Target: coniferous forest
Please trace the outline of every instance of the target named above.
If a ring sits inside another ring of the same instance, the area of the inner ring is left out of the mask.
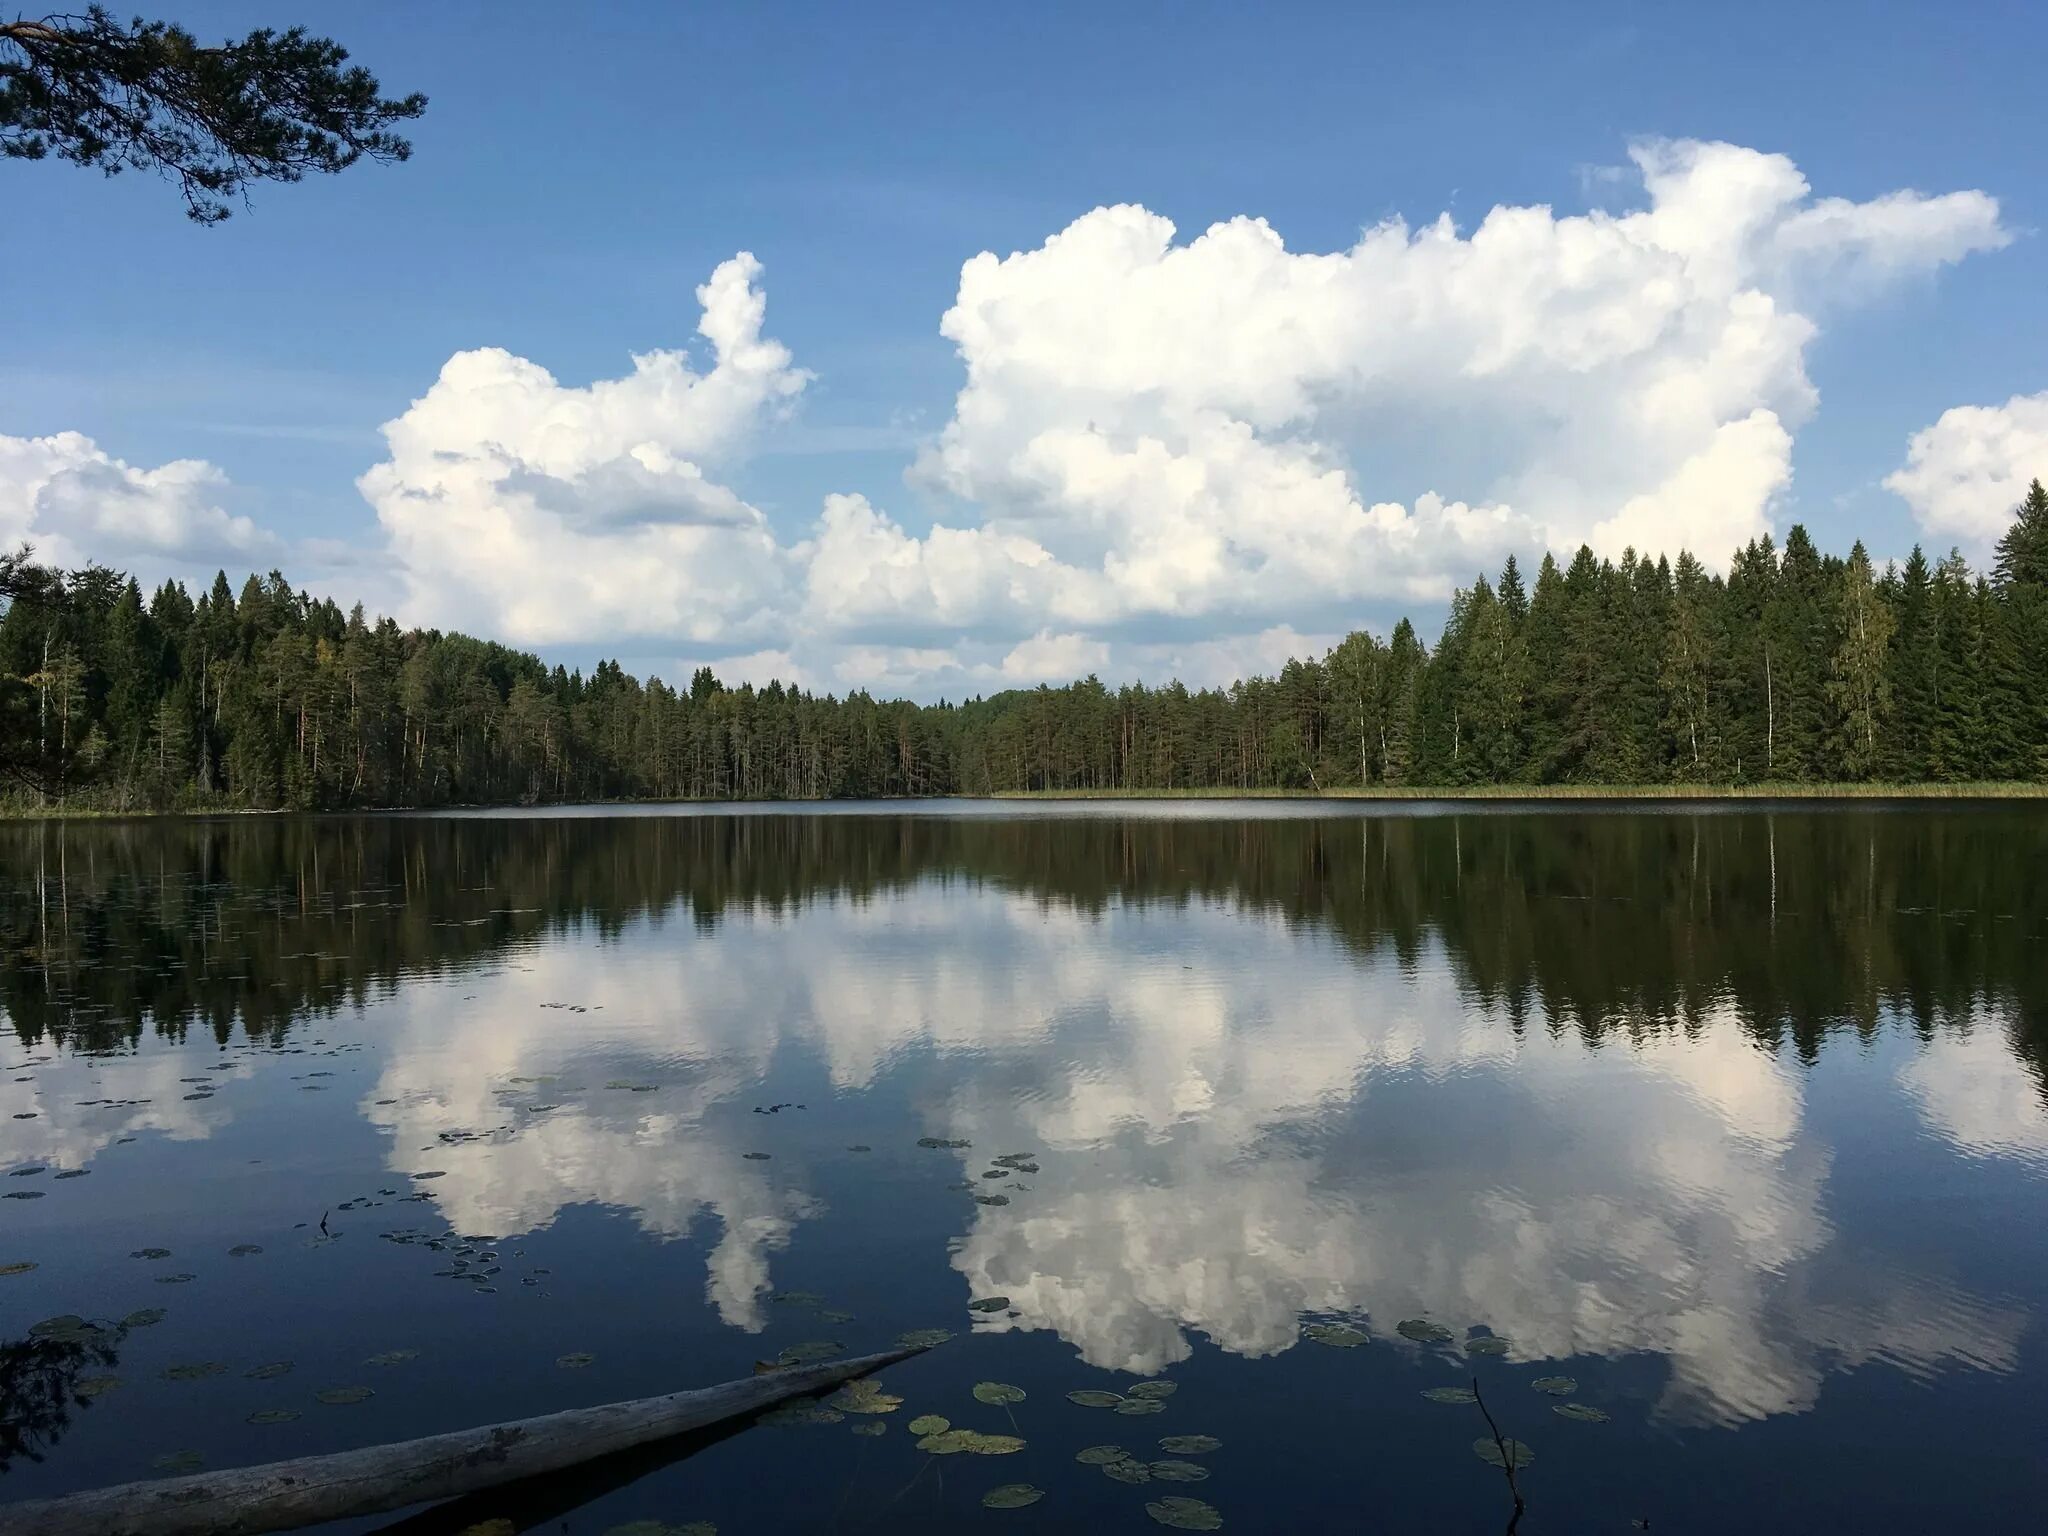
[[[298,593],[279,572],[192,595],[173,582],[146,594],[134,580],[96,565],[64,574],[34,565],[27,551],[0,561],[0,765],[17,808],[332,808],[659,798],[830,798],[1052,790],[1153,791],[1408,786],[1983,782],[2048,780],[2048,495],[2036,480],[1986,574],[1954,555],[1875,569],[1860,544],[1843,557],[1822,554],[1801,527],[1748,545],[1717,575],[1693,558],[1545,559],[1531,580],[1516,563],[1458,593],[1434,647],[1404,619],[1386,639],[1356,631],[1326,653],[1217,690],[1077,682],[936,705],[723,684],[702,668],[684,691],[603,662],[587,676],[466,634],[410,629]]]

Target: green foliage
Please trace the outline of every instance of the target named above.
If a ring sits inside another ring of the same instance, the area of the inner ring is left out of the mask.
[[[97,4],[82,13],[0,23],[0,158],[35,160],[53,156],[112,175],[126,169],[153,170],[177,184],[191,219],[202,224],[219,223],[252,181],[297,182],[309,172],[335,174],[365,157],[386,162],[407,159],[411,145],[391,129],[425,111],[425,97],[382,98],[378,81],[361,66],[346,67],[347,51],[331,40],[310,36],[301,28],[255,30],[242,39],[204,48],[189,31],[171,23],[138,19],[124,25]]]
[[[1975,578],[1958,554],[1877,573],[1859,544],[1845,561],[1822,556],[1796,527],[1780,553],[1766,537],[1737,552],[1724,579],[1693,559],[1604,561],[1582,548],[1566,569],[1547,557],[1528,596],[1514,565],[1458,595],[1434,653],[1403,619],[1386,642],[1359,630],[1324,654],[1218,690],[1079,682],[936,705],[817,695],[782,685],[728,687],[701,667],[685,693],[603,661],[587,676],[464,634],[411,630],[296,593],[278,572],[233,588],[222,574],[196,600],[174,583],[150,596],[111,570],[45,571],[18,554],[0,565],[0,770],[35,804],[116,811],[152,807],[309,809],[598,800],[878,797],[1031,792],[1180,793],[1426,787],[2048,782],[2048,583]]]

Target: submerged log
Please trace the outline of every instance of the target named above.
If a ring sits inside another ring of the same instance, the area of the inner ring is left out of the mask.
[[[47,1500],[0,1506],[0,1532],[8,1536],[251,1536],[461,1496],[733,1419],[864,1375],[920,1353],[921,1349],[900,1349],[813,1366],[772,1371],[702,1389],[581,1409],[397,1443],[213,1473],[138,1482]]]

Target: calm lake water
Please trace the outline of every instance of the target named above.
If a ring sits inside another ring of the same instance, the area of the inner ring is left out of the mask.
[[[1147,1503],[1199,1498],[1234,1531],[1501,1531],[1513,1510],[1504,1475],[1475,1455],[1480,1409],[1422,1396],[1476,1378],[1502,1431],[1531,1447],[1522,1533],[2015,1529],[2048,1495],[2048,818],[2037,808],[1523,810],[1202,803],[253,819],[0,827],[0,1456],[0,1500],[47,1496],[190,1464],[227,1468],[725,1380],[807,1344],[865,1353],[920,1328],[955,1337],[881,1378],[900,1410],[743,1431],[403,1523],[448,1532],[493,1515],[576,1534],[646,1520],[747,1532],[1153,1531]],[[1027,1442],[1012,1455],[925,1454],[907,1428],[921,1414]],[[1068,1392],[1174,1385],[1149,1414],[1076,1406]],[[1009,1482],[1044,1490],[1030,1508],[984,1510],[982,1495]],[[1121,1477],[1074,1458],[1099,1444],[1130,1451]],[[1202,1481],[1139,1480],[1162,1459],[1206,1470]],[[977,1381],[1020,1387],[1021,1402],[977,1402]],[[1222,1444],[1176,1457],[1158,1442],[1182,1435]]]

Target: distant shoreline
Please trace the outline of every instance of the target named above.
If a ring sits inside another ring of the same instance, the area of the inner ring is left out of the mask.
[[[524,805],[502,802],[429,806],[374,806],[300,811],[223,806],[168,809],[0,806],[0,822],[124,820],[289,816],[411,815],[498,810],[687,806],[753,808],[766,806],[825,807],[855,803],[930,805],[951,802],[986,802],[1315,801],[1361,801],[1420,804],[1469,801],[1495,804],[1577,802],[1700,804],[1787,801],[1814,803],[1903,801],[1978,802],[2048,800],[2048,784],[2024,780],[1949,784],[1829,784],[1783,783],[1732,786],[1486,785],[1443,787],[1334,787],[1330,789],[1108,789],[1013,791],[938,796],[784,800],[651,799],[589,800]]]

